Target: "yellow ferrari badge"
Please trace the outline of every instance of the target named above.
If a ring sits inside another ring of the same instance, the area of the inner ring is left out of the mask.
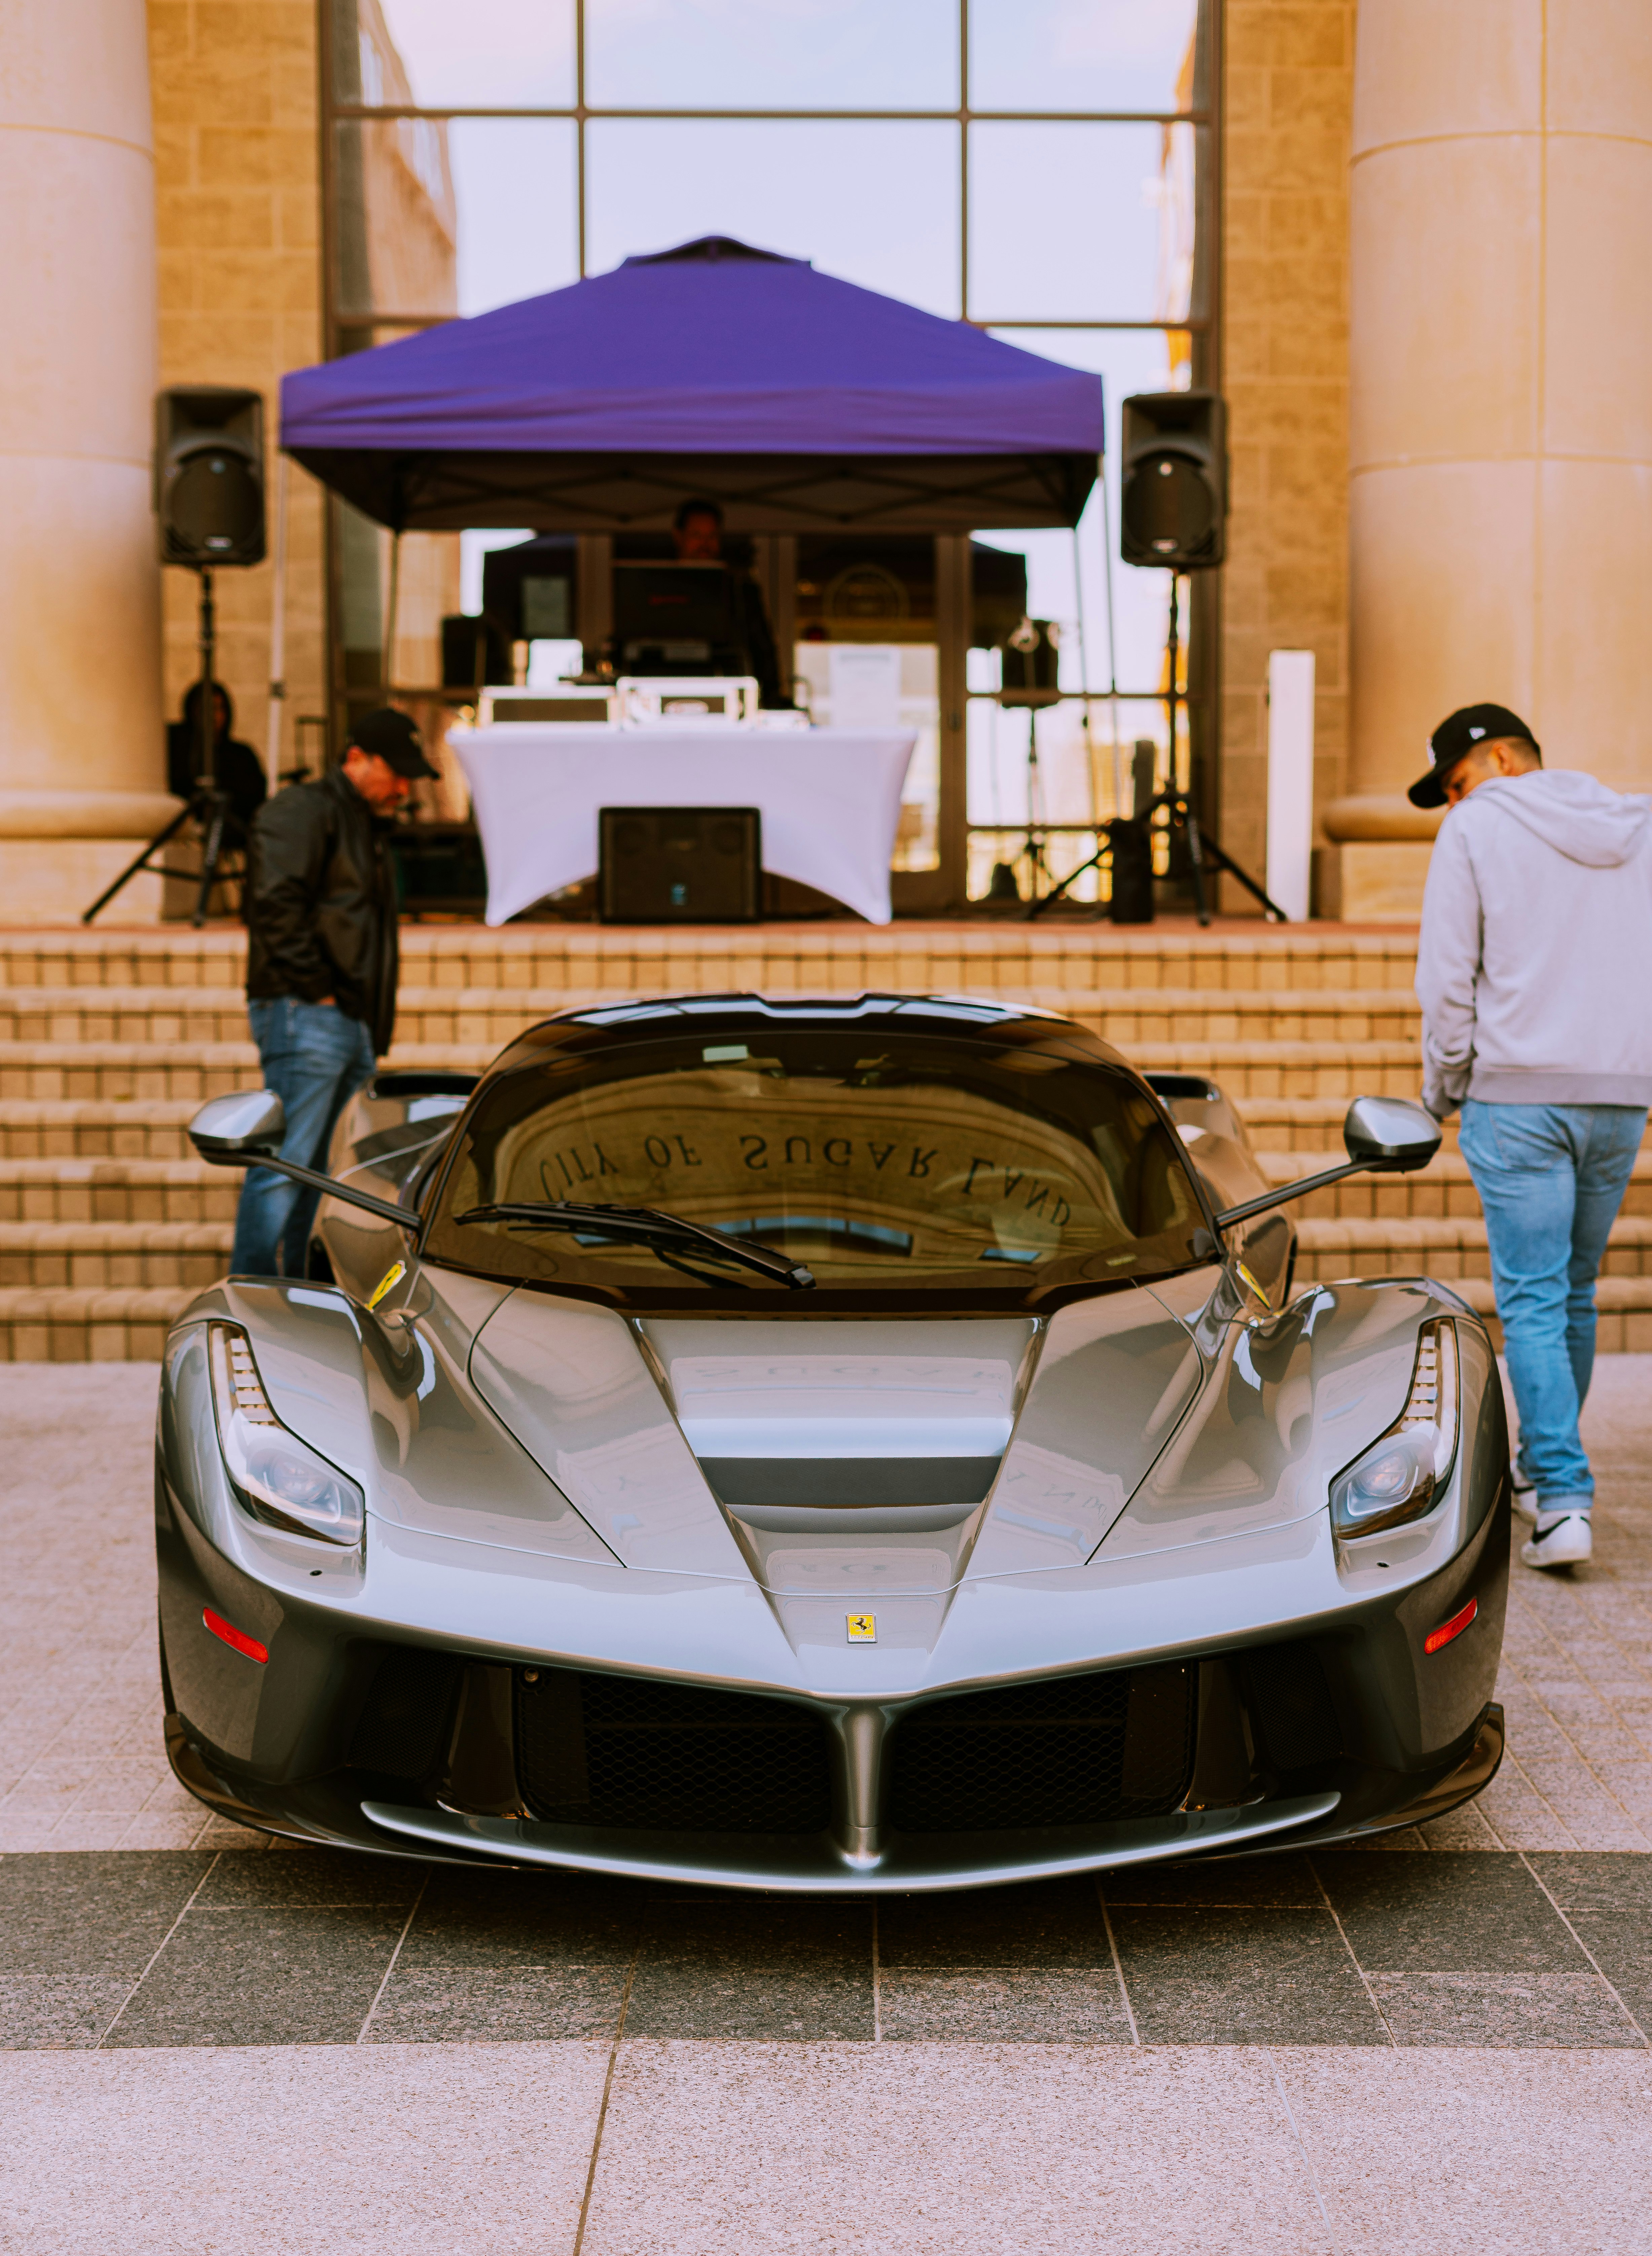
[[[375,1288],[367,1303],[369,1309],[375,1309],[406,1273],[405,1262],[398,1261],[392,1265]]]
[[[876,1625],[875,1616],[870,1613],[851,1613],[846,1617],[848,1642],[876,1642]]]

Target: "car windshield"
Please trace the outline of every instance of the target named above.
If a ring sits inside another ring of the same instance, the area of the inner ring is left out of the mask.
[[[817,1288],[799,1300],[948,1294],[976,1305],[1042,1298],[1053,1287],[1080,1287],[1186,1266],[1204,1218],[1179,1146],[1159,1106],[1120,1069],[1078,1054],[1070,1029],[1029,1040],[860,1026],[766,1026],[723,1036],[702,1030],[539,1051],[484,1085],[434,1195],[425,1257],[491,1276],[594,1294],[621,1305],[679,1305],[715,1294],[789,1297],[786,1285],[681,1237],[605,1237],[598,1226],[538,1227],[531,1215],[482,1216],[477,1209],[554,1202],[656,1209],[780,1251],[812,1271]]]

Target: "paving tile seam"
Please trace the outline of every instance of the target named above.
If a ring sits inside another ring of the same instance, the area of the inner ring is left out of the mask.
[[[1548,1900],[1556,1914],[1565,1927],[1576,1945],[1609,1992],[1625,2020],[1639,2038],[1643,2049],[1652,2051],[1647,2033],[1630,2009],[1617,1987],[1606,1974],[1542,1875],[1532,1865],[1528,1854],[1520,1851],[1521,1861]]]
[[[581,2256],[588,2225],[616,2071],[622,2047],[641,1942],[638,1942],[628,1964],[618,2020],[611,2043],[588,2168],[570,2256]]]
[[[174,1917],[165,1935],[131,1987],[114,2017],[100,2034],[94,2050],[102,2050],[131,2005],[142,1988],[180,1927],[219,1861],[215,1853],[204,1871],[199,1875],[194,1887]]]
[[[1308,1863],[1325,1909],[1332,1920],[1349,1961],[1352,1964],[1390,2046],[1397,2045],[1395,2032],[1372,1985],[1372,1970],[1367,1970],[1354,1949],[1344,1923],[1318,1868],[1317,1861],[1310,1855]]]
[[[1105,1882],[1105,1874],[1098,1873],[1096,1877],[1096,1893],[1109,1948],[1112,1969],[1129,2030],[1132,2048],[1140,2049],[1142,2043],[1140,2028],[1126,1978]]]
[[[415,1892],[384,1973],[354,2041],[358,2045],[367,2041],[375,2015],[389,1984],[414,1920],[428,1890],[430,1873],[426,1870]],[[334,1907],[323,1905],[316,1907],[324,1909]]]

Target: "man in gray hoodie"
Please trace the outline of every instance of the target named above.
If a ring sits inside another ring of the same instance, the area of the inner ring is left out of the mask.
[[[1423,1103],[1441,1120],[1462,1107],[1461,1144],[1486,1216],[1495,1294],[1521,1426],[1515,1501],[1536,1525],[1521,1556],[1533,1568],[1569,1567],[1591,1556],[1593,1480],[1578,1428],[1595,1351],[1594,1280],[1644,1136],[1652,1073],[1652,801],[1614,793],[1581,772],[1546,772],[1529,728],[1507,709],[1486,703],[1454,712],[1430,738],[1431,769],[1408,793],[1415,805],[1451,807],[1432,853],[1424,899],[1416,985],[1423,1015]]]

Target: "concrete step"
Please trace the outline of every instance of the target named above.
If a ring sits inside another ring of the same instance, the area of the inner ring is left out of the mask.
[[[241,1171],[213,1167],[192,1157],[166,1160],[99,1158],[0,1158],[0,1223],[221,1223],[233,1221],[242,1180]]]
[[[1186,1040],[1362,1042],[1416,1040],[1420,1013],[1413,998],[1345,991],[1215,993],[1198,989],[1014,987],[999,982],[985,992],[1072,1016],[1127,1053],[1143,1043]],[[102,990],[0,989],[0,1043],[195,1043],[244,1040],[249,1031],[244,998],[235,987],[159,987]],[[396,1034],[403,1043],[459,1042],[501,1047],[525,1029],[556,1012],[621,999],[605,988],[448,989],[403,983],[399,998]]]
[[[0,1042],[0,1099],[203,1099],[237,1088],[258,1085],[258,1054],[251,1040],[208,1042]],[[1219,1079],[1234,1096],[1321,1096],[1371,1094],[1415,1095],[1419,1070],[1415,1042],[1136,1041],[1129,1045],[1130,1058],[1139,1068],[1206,1074]],[[482,1071],[498,1054],[498,1042],[396,1043],[386,1064]]]
[[[0,1287],[116,1288],[206,1285],[225,1271],[232,1239],[233,1215],[210,1221],[74,1220],[0,1222]],[[1479,1217],[1303,1219],[1299,1223],[1298,1278],[1304,1281],[1342,1277],[1423,1273],[1449,1280],[1490,1276],[1486,1226]],[[1622,1216],[1614,1223],[1601,1273],[1607,1278],[1652,1278],[1652,1216]]]
[[[193,1298],[194,1288],[174,1286],[117,1289],[42,1288],[0,1289],[0,1362],[159,1361],[167,1329]]]
[[[1604,1353],[1652,1353],[1652,1277],[1602,1275],[1596,1286],[1598,1352]],[[1503,1343],[1500,1323],[1496,1318],[1494,1295],[1489,1278],[1448,1279],[1450,1287],[1486,1320],[1497,1351],[1502,1352]]]
[[[50,1361],[159,1360],[167,1328],[188,1303],[194,1287],[169,1287],[0,1288],[0,1361]],[[1652,1352],[1652,1277],[1606,1275],[1597,1284],[1598,1345],[1600,1352]],[[1450,1279],[1451,1287],[1486,1319],[1500,1348],[1500,1336],[1489,1280],[1472,1277]]]
[[[0,1223],[222,1223],[233,1218],[241,1180],[238,1172],[209,1167],[190,1156],[127,1158],[102,1155],[0,1157]],[[1351,1178],[1294,1204],[1292,1212],[1299,1223],[1338,1220],[1386,1222],[1476,1220],[1480,1209],[1465,1161],[1455,1152],[1444,1152],[1425,1170],[1402,1176]],[[1285,1185],[1322,1168],[1335,1153],[1311,1149],[1263,1152],[1258,1155],[1269,1181]],[[1652,1218],[1652,1144],[1637,1160],[1621,1211],[1625,1218]],[[130,1116],[143,1107],[101,1108]],[[184,1146],[181,1118],[171,1133]],[[187,1106],[167,1108],[187,1117]]]
[[[66,1288],[91,1290],[173,1287],[200,1289],[227,1273],[233,1235],[233,1220],[208,1223],[0,1223],[0,1288]]]
[[[0,1158],[95,1157],[108,1156],[162,1160],[189,1156],[184,1129],[198,1102],[187,1097],[64,1098],[0,1098]],[[1315,1165],[1327,1165],[1324,1153],[1341,1154],[1347,1095],[1325,1097],[1239,1096],[1238,1103],[1255,1142],[1311,1157]],[[1444,1124],[1447,1149],[1455,1148],[1457,1122]],[[251,1060],[250,1045],[242,1053]]]
[[[1415,940],[1409,934],[1361,934],[1321,926],[1197,930],[1191,924],[1122,934],[1107,926],[969,920],[871,927],[845,920],[744,928],[632,928],[547,923],[488,930],[477,925],[403,926],[401,941],[405,983],[467,989],[587,987],[713,991],[755,985],[948,989],[1003,986],[1195,988],[1204,990],[1351,988],[1409,991],[1415,971]],[[244,962],[244,934],[226,924],[195,933],[186,928],[0,932],[0,987],[240,986]]]
[[[1486,1225],[1479,1217],[1404,1220],[1342,1217],[1299,1222],[1297,1276],[1300,1280],[1401,1273],[1424,1273],[1450,1280],[1490,1278]],[[1652,1280],[1652,1217],[1620,1216],[1613,1224],[1601,1273],[1603,1277]]]
[[[142,1099],[0,1099],[0,1160],[18,1162],[45,1160],[53,1162],[108,1158],[165,1162],[191,1156],[185,1129],[199,1102],[189,1098]]]
[[[1456,1150],[1444,1150],[1426,1169],[1405,1175],[1356,1176],[1295,1202],[1290,1209],[1297,1220],[1451,1220],[1479,1218],[1480,1208],[1465,1160]],[[1321,1170],[1339,1155],[1329,1150],[1259,1152],[1258,1157],[1269,1181],[1281,1185]],[[1652,1142],[1638,1156],[1620,1212],[1627,1217],[1652,1217]]]
[[[1220,1080],[1243,1111],[1269,1178],[1282,1183],[1335,1160],[1348,1099],[1356,1090],[1415,1096],[1418,1080],[1414,937],[1317,927],[1196,929],[1187,924],[1122,934],[1107,927],[942,923],[880,929],[847,923],[682,932],[557,925],[404,927],[400,1039],[389,1063],[480,1070],[516,1032],[557,1010],[660,991],[914,990],[987,993],[1068,1013],[1106,1037],[1144,1068],[1206,1074]],[[205,929],[0,933],[0,1355],[75,1359],[158,1356],[167,1321],[226,1264],[240,1176],[204,1168],[188,1151],[184,1128],[203,1097],[259,1079],[244,1007],[244,934],[229,925]],[[1299,1205],[1302,1278],[1433,1273],[1491,1314],[1485,1230],[1451,1122],[1437,1160],[1412,1178],[1354,1178]],[[1652,1142],[1634,1176],[1599,1285],[1602,1349],[1652,1348]]]
[[[136,1103],[165,1101],[195,1106],[212,1096],[262,1084],[258,1053],[250,1040],[238,1042],[156,1044],[138,1043],[0,1044],[0,1098],[37,1103],[81,1099]],[[408,1045],[393,1048],[385,1064],[479,1072],[497,1055],[497,1045]]]

